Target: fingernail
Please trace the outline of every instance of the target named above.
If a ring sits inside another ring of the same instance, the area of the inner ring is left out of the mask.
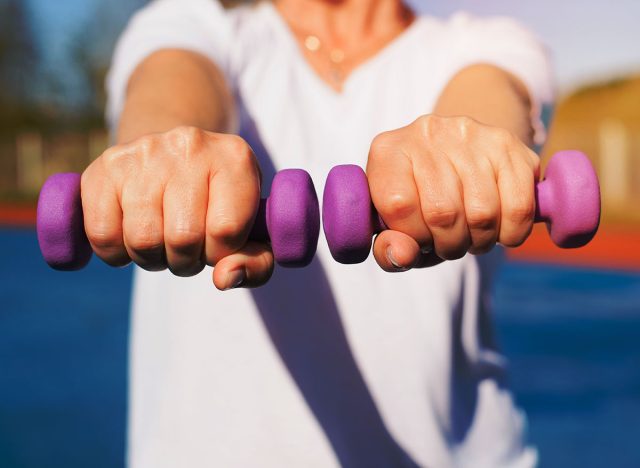
[[[392,252],[392,248],[388,247],[386,251],[386,255],[388,260],[398,272],[401,272],[408,271],[409,268],[401,266],[395,259]]]
[[[224,288],[224,292],[225,291],[237,288],[241,286],[245,279],[244,269],[238,269],[230,272],[227,276],[227,284],[228,286]]]

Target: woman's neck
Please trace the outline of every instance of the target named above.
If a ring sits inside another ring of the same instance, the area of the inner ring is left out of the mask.
[[[413,12],[400,0],[274,0],[275,6],[290,25],[295,32],[316,35],[331,43],[332,47],[339,47],[345,50],[357,49],[358,45],[372,38],[388,37],[393,38],[405,29],[411,22],[413,18]]]
[[[341,91],[346,78],[356,67],[376,54],[386,45],[398,36],[410,25],[414,18],[413,12],[400,0],[274,0],[274,4],[295,35],[309,64],[324,81],[337,91]]]

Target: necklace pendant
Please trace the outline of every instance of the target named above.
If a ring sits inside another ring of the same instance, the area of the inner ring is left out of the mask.
[[[304,43],[305,47],[311,52],[315,52],[319,50],[321,46],[321,43],[318,37],[314,35],[310,35],[305,38]]]

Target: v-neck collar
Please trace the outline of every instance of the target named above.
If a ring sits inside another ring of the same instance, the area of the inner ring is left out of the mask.
[[[351,71],[343,82],[343,86],[341,91],[337,91],[326,82],[322,78],[311,65],[302,52],[300,45],[290,27],[271,2],[265,1],[262,6],[273,18],[275,25],[278,30],[285,38],[297,59],[308,74],[312,75],[312,79],[318,83],[327,93],[337,98],[343,97],[348,94],[350,90],[361,76],[366,75],[367,71],[373,68],[379,63],[385,60],[389,57],[393,56],[394,51],[403,46],[418,29],[418,25],[421,21],[422,17],[418,14],[410,25],[397,36],[384,46],[374,55],[370,57],[358,65]]]

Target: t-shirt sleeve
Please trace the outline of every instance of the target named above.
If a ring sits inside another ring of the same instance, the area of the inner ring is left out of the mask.
[[[155,0],[134,15],[118,41],[106,81],[107,99],[106,117],[111,130],[116,128],[125,100],[127,86],[131,75],[138,65],[153,52],[166,48],[183,49],[199,53],[211,59],[228,79],[229,70],[228,61],[228,51],[231,44],[231,26],[224,8],[215,0]]]
[[[535,142],[538,146],[543,143],[546,137],[545,126],[549,122],[543,122],[543,116],[547,116],[553,102],[555,93],[553,74],[549,53],[534,34],[515,20],[505,17],[478,18],[465,13],[459,13],[451,18],[450,29],[453,34],[451,59],[452,75],[472,64],[483,63],[494,65],[514,75],[524,84],[528,91],[532,105],[532,125],[535,132]]]

